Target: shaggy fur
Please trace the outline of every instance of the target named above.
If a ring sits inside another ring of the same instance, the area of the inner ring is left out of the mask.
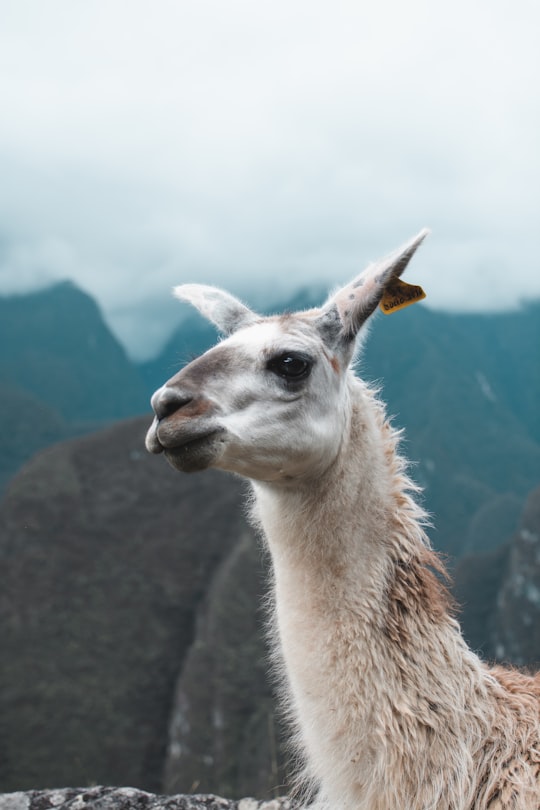
[[[164,452],[172,465],[186,473],[215,466],[250,478],[254,493],[252,513],[265,538],[272,561],[274,645],[281,667],[286,707],[296,730],[294,739],[317,810],[537,810],[540,806],[540,742],[539,719],[540,679],[498,667],[489,668],[467,647],[453,614],[441,562],[430,547],[424,531],[426,520],[397,447],[398,439],[376,395],[348,369],[356,337],[392,279],[399,276],[424,236],[423,232],[403,248],[375,265],[334,295],[321,310],[261,319],[226,293],[198,285],[177,288],[176,295],[190,301],[230,336],[166,383],[152,398],[156,418],[147,435],[147,448],[154,453]]]
[[[389,810],[396,807],[411,810],[538,810],[540,790],[539,679],[515,671],[485,666],[468,648],[451,613],[451,600],[440,578],[442,563],[430,548],[423,529],[425,516],[409,493],[417,490],[405,473],[405,465],[397,451],[397,435],[385,419],[383,407],[368,388],[351,379],[352,419],[338,459],[317,487],[308,486],[303,493],[282,492],[276,509],[275,492],[268,498],[265,485],[255,483],[254,514],[267,539],[274,566],[276,655],[283,660],[283,680],[287,693],[287,709],[297,728],[296,744],[305,755],[305,775],[320,793],[316,808],[338,810]],[[370,471],[377,468],[377,484]]]

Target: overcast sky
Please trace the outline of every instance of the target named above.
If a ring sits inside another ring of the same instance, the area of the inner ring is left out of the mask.
[[[0,0],[0,294],[24,290],[69,277],[97,298],[110,323],[132,353],[141,356],[155,350],[180,310],[168,291],[183,280],[215,283],[256,298],[255,283],[268,298],[276,298],[311,280],[334,285],[360,272],[368,261],[393,249],[426,225],[433,230],[405,277],[425,287],[431,307],[477,310],[515,307],[521,299],[540,297],[540,6],[536,0],[456,0],[446,4],[423,0],[325,0]]]

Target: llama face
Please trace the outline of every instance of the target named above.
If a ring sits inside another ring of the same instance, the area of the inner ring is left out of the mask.
[[[289,481],[304,477],[317,477],[330,466],[337,455],[349,412],[346,376],[358,333],[380,301],[387,285],[401,274],[428,231],[423,232],[389,256],[369,266],[366,271],[332,296],[322,308],[296,314],[264,318],[258,316],[232,296],[216,288],[199,285],[185,285],[175,289],[176,296],[193,304],[227,336],[225,340],[190,364],[155,393],[151,401],[156,415],[145,444],[151,453],[164,453],[173,466],[187,473],[215,466],[260,481]]]
[[[342,400],[347,397],[345,382],[346,363],[327,346],[313,317],[286,316],[282,318],[261,319],[241,329],[187,366],[154,394],[152,401],[156,417],[147,437],[147,447],[152,452],[163,452],[174,467],[186,473],[215,466],[257,480],[284,481],[308,475],[317,475],[332,463],[338,451],[346,412]]]

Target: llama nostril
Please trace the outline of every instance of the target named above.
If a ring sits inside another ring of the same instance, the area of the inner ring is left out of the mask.
[[[165,386],[158,391],[152,398],[152,406],[158,420],[162,420],[176,412],[193,400],[193,396],[187,393],[174,388]]]

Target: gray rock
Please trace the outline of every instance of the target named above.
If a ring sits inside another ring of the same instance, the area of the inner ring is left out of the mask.
[[[228,800],[211,794],[187,795],[158,795],[127,787],[120,788],[106,787],[79,788],[69,788],[50,790],[37,790],[4,794],[0,794],[0,810],[69,810],[293,810],[293,803],[286,797],[263,801],[247,798],[236,800]]]

